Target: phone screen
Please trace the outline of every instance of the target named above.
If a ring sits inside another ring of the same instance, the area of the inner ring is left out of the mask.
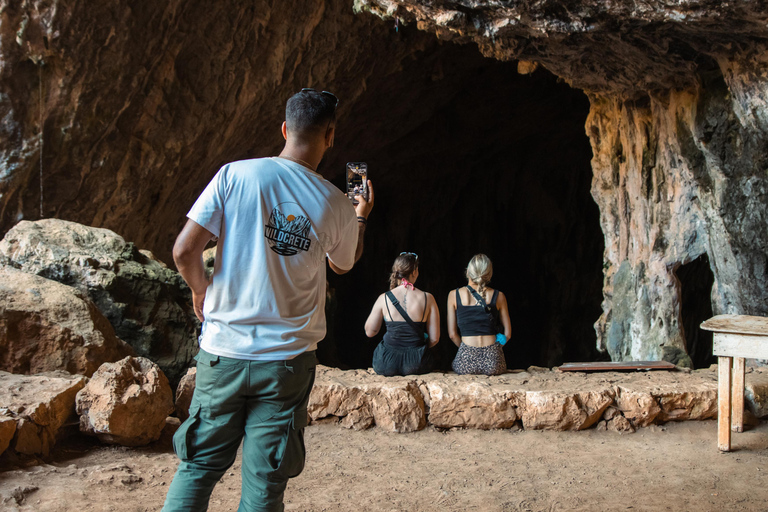
[[[359,203],[353,198],[357,195],[362,195],[367,201],[368,197],[367,172],[368,170],[366,162],[351,162],[346,164],[346,179],[347,195],[354,204]]]

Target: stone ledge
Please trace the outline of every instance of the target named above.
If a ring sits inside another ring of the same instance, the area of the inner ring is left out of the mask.
[[[346,428],[365,429],[375,425],[394,432],[411,432],[431,425],[441,428],[453,427],[487,429],[508,428],[518,425],[524,429],[581,430],[600,424],[605,428],[627,431],[657,423],[672,421],[713,419],[717,414],[717,367],[690,372],[679,371],[575,373],[533,368],[497,376],[464,376],[451,373],[440,373],[403,377],[382,377],[369,370],[340,370],[318,365],[315,384],[310,398],[308,410],[311,421],[336,421]],[[746,375],[748,392],[746,407],[753,411],[765,411],[764,403],[750,403],[751,397],[768,397],[768,369],[755,369]]]

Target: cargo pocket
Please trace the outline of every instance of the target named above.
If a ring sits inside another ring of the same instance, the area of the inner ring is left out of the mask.
[[[190,442],[190,436],[198,426],[200,422],[200,411],[201,407],[199,403],[194,403],[190,411],[190,416],[180,426],[173,437],[173,447],[175,452],[179,459],[186,462],[190,460],[194,455],[194,448]]]
[[[290,423],[278,449],[277,456],[278,463],[273,474],[269,479],[278,482],[298,476],[304,469],[306,453],[304,439],[304,428],[307,424],[307,416],[305,410],[303,413],[298,411],[293,413]]]

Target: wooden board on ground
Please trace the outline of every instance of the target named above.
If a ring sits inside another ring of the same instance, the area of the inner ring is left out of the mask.
[[[768,318],[757,316],[735,315],[718,315],[707,320],[699,326],[705,330],[725,333],[742,334],[748,334],[761,336],[768,336]]]
[[[565,363],[559,367],[559,371],[608,371],[631,370],[669,370],[677,368],[674,364],[664,361],[622,361],[618,362],[592,362],[570,363]]]

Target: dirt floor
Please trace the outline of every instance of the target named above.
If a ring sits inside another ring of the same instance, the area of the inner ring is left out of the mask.
[[[598,510],[665,511],[768,511],[768,490],[765,475],[768,470],[768,422],[734,437],[734,451],[727,454],[717,452],[715,421],[673,423],[641,429],[632,434],[588,430],[580,432],[527,431],[427,430],[409,434],[395,434],[376,429],[358,432],[327,424],[309,426],[305,434],[309,451],[306,471],[290,483],[286,495],[286,511],[523,511]],[[163,443],[140,449],[99,446],[90,441],[76,440],[61,444],[50,462],[4,460],[0,477],[0,509],[11,511],[159,511],[178,460]],[[239,460],[214,491],[209,511],[236,511],[240,485]]]

